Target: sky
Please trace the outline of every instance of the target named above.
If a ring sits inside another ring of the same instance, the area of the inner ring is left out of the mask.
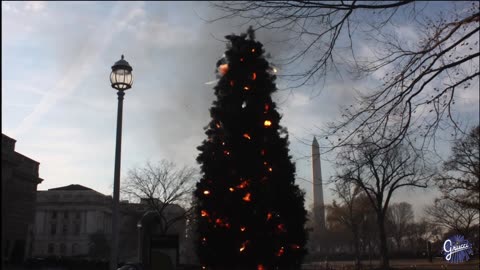
[[[123,111],[122,158],[121,176],[125,176],[129,169],[163,159],[171,160],[180,165],[196,166],[197,147],[205,137],[203,128],[210,120],[209,109],[214,99],[213,86],[205,83],[215,79],[215,64],[225,50],[225,35],[244,32],[247,27],[234,20],[223,20],[208,24],[204,18],[213,18],[221,13],[204,2],[55,2],[32,1],[14,2],[2,1],[2,133],[17,140],[16,151],[40,162],[40,177],[45,180],[38,186],[39,191],[76,183],[106,194],[112,194],[114,162],[117,103],[116,91],[110,87],[109,77],[111,66],[123,55],[133,68],[134,83],[132,88],[126,92]],[[283,117],[281,124],[288,129],[290,136],[290,150],[297,167],[297,182],[306,192],[306,207],[312,204],[310,144],[319,127],[339,116],[339,107],[353,101],[352,87],[368,87],[369,81],[360,83],[343,78],[329,77],[323,86],[309,86],[290,91],[278,91],[274,96]],[[279,42],[281,34],[260,29],[256,35],[271,55],[273,64],[292,51],[292,45]],[[432,189],[419,191],[407,190],[395,195],[392,201],[407,201],[413,204],[417,215],[439,194]],[[478,114],[478,92],[471,90],[464,100],[468,113]],[[325,181],[335,173],[328,157],[322,157],[322,173]],[[407,25],[399,25],[400,33],[410,38],[416,38],[415,30]],[[324,185],[325,200],[328,204],[333,198],[330,185]],[[279,78],[276,85],[281,89],[286,88],[287,82]],[[325,144],[320,136],[319,141],[323,152]]]

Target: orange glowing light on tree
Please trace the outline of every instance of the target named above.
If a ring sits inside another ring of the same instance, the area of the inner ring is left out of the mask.
[[[268,168],[269,172],[272,172],[273,171],[272,167],[270,167]]]
[[[234,188],[232,187],[230,187],[229,190],[230,192],[234,192]]]
[[[205,237],[203,237],[202,240],[204,242],[206,242],[207,238]]]
[[[221,225],[222,224],[222,220],[219,218],[217,218],[215,222],[217,224]]]
[[[255,48],[252,48],[251,51],[253,54],[255,52]]]
[[[216,123],[216,127],[219,128],[221,127],[219,123]]]
[[[243,137],[250,140],[251,138],[249,134],[248,133],[244,133],[246,134],[243,134]]]
[[[269,104],[265,104],[264,108],[265,110],[265,112],[269,110],[270,107]]]
[[[234,87],[232,86],[234,86],[234,81],[230,81],[230,86]]]
[[[202,266],[202,270],[205,270],[207,268],[204,266]]]
[[[237,186],[237,188],[242,189],[248,186],[248,181],[246,180],[242,182],[241,183],[241,184]]]
[[[239,250],[241,251],[239,252],[243,252],[246,248],[246,244],[249,242],[247,241],[246,241],[243,243],[242,244]]]
[[[265,155],[265,150],[263,148],[261,151],[261,155]]]
[[[270,127],[272,124],[273,123],[269,120],[265,120],[264,122],[264,126],[266,127]]]
[[[224,150],[224,154],[226,155],[230,155],[230,152],[226,150]]]
[[[210,191],[208,190],[206,190],[202,193],[205,195],[209,195],[210,193]]]
[[[246,227],[242,226],[241,228],[240,226],[240,231],[243,232],[246,230]]]
[[[252,80],[256,80],[257,75],[256,74],[254,71],[252,75]]]
[[[226,223],[225,226],[228,230],[231,226],[229,223]]]
[[[271,213],[267,213],[267,221],[271,219],[272,218],[272,214]]]
[[[257,270],[265,270],[264,266],[261,264],[260,264],[257,266]]]
[[[223,64],[219,66],[218,69],[219,73],[223,76],[224,75],[228,72],[229,66],[228,68],[228,64]]]
[[[205,210],[201,210],[201,216],[203,217],[207,217],[208,215],[208,214]]]
[[[240,58],[240,62],[243,62],[244,60],[244,58]]]
[[[251,194],[249,193],[247,193],[242,199],[247,202],[250,202],[251,200]]]
[[[283,255],[284,253],[284,247],[281,247],[279,251],[277,253],[278,258],[279,257]]]
[[[244,86],[244,90],[248,91],[249,90],[251,89],[247,86]]]
[[[285,232],[286,230],[284,224],[279,224],[278,223],[277,228],[280,232]]]

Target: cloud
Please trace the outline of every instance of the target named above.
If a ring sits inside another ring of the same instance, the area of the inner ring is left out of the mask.
[[[24,6],[25,4],[24,8],[25,10],[35,12],[39,12],[43,11],[46,7],[47,3],[46,1],[25,1]]]
[[[113,31],[109,28],[113,23],[128,7],[123,9],[116,3],[108,16],[103,22],[84,44],[83,48],[79,51],[77,55],[70,63],[70,67],[64,72],[56,85],[43,97],[35,108],[18,126],[13,132],[15,137],[30,130],[33,125],[47,113],[53,107],[61,100],[72,94],[87,77],[92,70],[91,67],[95,65],[99,57],[110,44],[114,36],[120,29]],[[138,14],[137,9],[133,9],[127,14],[125,24],[136,16],[129,16],[130,13]]]

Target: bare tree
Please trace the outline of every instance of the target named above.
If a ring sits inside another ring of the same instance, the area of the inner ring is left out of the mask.
[[[480,52],[478,46],[480,13],[478,1],[464,1],[450,4],[447,13],[439,12],[434,15],[430,8],[441,3],[435,2],[418,2],[406,0],[400,1],[241,1],[213,2],[213,6],[225,12],[224,16],[215,19],[239,18],[256,27],[290,34],[288,39],[297,49],[293,55],[283,60],[284,64],[298,70],[301,61],[307,67],[300,72],[278,75],[298,82],[294,87],[301,86],[310,81],[314,83],[325,79],[328,74],[343,69],[357,75],[368,76],[376,72],[384,74],[383,82],[359,95],[356,104],[345,109],[342,119],[332,123],[324,132],[330,138],[333,146],[349,145],[357,135],[380,134],[378,144],[386,148],[409,138],[412,133],[421,135],[421,142],[412,142],[412,146],[423,148],[434,145],[438,130],[449,128],[455,132],[465,132],[455,114],[455,96],[465,88],[478,88]],[[407,24],[414,29],[418,37],[407,40],[398,34],[400,27]],[[363,44],[375,48],[373,55],[362,55]]]
[[[359,188],[352,183],[348,182],[337,182],[333,190],[340,200],[340,205],[334,200],[329,210],[330,215],[329,216],[333,223],[337,223],[337,226],[345,226],[352,234],[352,240],[355,252],[355,263],[356,269],[360,269],[360,241],[359,228],[363,219],[363,213],[364,213],[357,203],[357,199],[361,192]]]
[[[386,216],[386,221],[388,229],[388,233],[393,237],[397,246],[397,250],[400,251],[401,247],[402,239],[408,237],[409,229],[414,223],[414,215],[412,205],[406,202],[402,202],[400,203],[395,203],[389,206]]]
[[[480,125],[471,130],[469,134],[461,139],[456,141],[452,148],[452,155],[444,164],[443,171],[437,178],[441,190],[445,198],[453,201],[465,207],[474,209],[480,211],[480,139]]]
[[[160,232],[165,235],[171,227],[180,220],[185,220],[191,212],[191,197],[195,181],[197,170],[186,166],[178,168],[173,162],[163,160],[156,164],[147,163],[144,167],[138,168],[134,168],[128,171],[127,176],[122,184],[122,193],[131,198],[146,201],[150,210],[155,211],[160,219]],[[176,211],[175,206],[183,207],[183,211]]]
[[[464,236],[467,238],[471,236],[474,231],[478,228],[479,217],[479,213],[477,209],[466,208],[459,204],[454,201],[447,199],[437,199],[434,204],[426,208],[425,211],[429,217],[429,222],[435,224],[439,225],[446,229],[451,230]]]
[[[382,267],[387,270],[389,266],[387,242],[386,236],[385,221],[388,207],[393,194],[401,188],[409,187],[414,188],[427,188],[427,183],[431,176],[427,167],[421,162],[422,158],[411,151],[407,151],[405,146],[398,145],[388,151],[379,151],[366,141],[358,146],[351,147],[340,153],[337,159],[337,166],[341,171],[337,173],[336,180],[348,183],[352,183],[359,187],[361,191],[365,193],[376,214],[379,235],[380,249],[382,260]]]

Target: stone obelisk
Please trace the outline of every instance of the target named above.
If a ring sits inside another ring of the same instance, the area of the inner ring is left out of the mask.
[[[319,145],[315,137],[314,137],[312,145],[312,159],[313,181],[313,195],[314,199],[313,212],[313,216],[314,222],[318,229],[321,231],[325,230],[325,214],[323,194],[323,190],[321,169],[321,165]]]

